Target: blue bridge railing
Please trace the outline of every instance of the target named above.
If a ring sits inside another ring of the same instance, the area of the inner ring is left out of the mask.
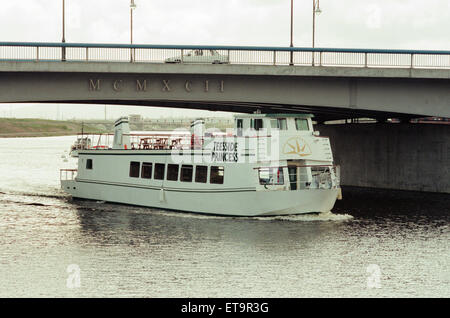
[[[408,50],[374,49],[279,47],[231,46],[179,45],[150,45],[70,43],[0,42],[0,60],[17,61],[68,61],[103,62],[124,62],[139,63],[228,64],[271,65],[337,66],[348,67],[380,67],[450,69],[450,51],[430,50]]]

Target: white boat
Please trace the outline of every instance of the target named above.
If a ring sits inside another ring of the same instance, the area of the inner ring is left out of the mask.
[[[97,136],[97,143],[93,142],[96,137],[83,135],[77,139],[76,147],[72,147],[71,155],[78,158],[78,169],[61,170],[61,188],[75,198],[80,198],[181,211],[232,216],[261,216],[327,212],[331,210],[341,193],[339,182],[339,169],[334,165],[329,139],[321,136],[313,130],[312,115],[296,114],[247,114],[235,116],[233,129],[224,134],[206,130],[202,120],[196,120],[191,126],[191,131],[163,133],[130,134],[128,119],[124,117],[117,120],[111,146],[106,135]]]

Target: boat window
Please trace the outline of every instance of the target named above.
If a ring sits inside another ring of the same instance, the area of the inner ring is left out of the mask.
[[[196,182],[202,183],[206,183],[207,181],[207,166],[196,166],[195,181]]]
[[[222,166],[211,166],[210,179],[210,183],[215,184],[223,184],[224,180],[224,167]]]
[[[288,169],[289,179],[290,185],[290,189],[293,190],[297,190],[297,167],[295,166],[289,166]]]
[[[93,160],[91,159],[87,159],[86,164],[86,169],[93,169]]]
[[[308,121],[307,119],[297,118],[295,120],[296,125],[296,129],[302,131],[308,131],[309,129]]]
[[[276,129],[278,128],[278,123],[277,119],[271,119],[270,122],[271,128]]]
[[[151,179],[152,175],[152,163],[143,162],[142,165],[141,178]]]
[[[133,162],[130,162],[129,176],[135,178],[139,178],[140,172],[140,162],[136,162],[132,161]]]
[[[193,170],[193,166],[191,165],[182,165],[181,169],[180,180],[180,181],[185,182],[192,182]]]
[[[287,130],[287,122],[286,118],[280,118],[278,119],[277,120],[277,125],[280,130]]]
[[[263,128],[263,120],[261,119],[251,119],[251,128],[256,129],[254,130],[259,130]]]
[[[179,165],[173,164],[168,164],[167,176],[167,180],[173,181],[177,181],[178,179],[178,175]]]
[[[284,184],[284,178],[283,171],[281,167],[264,167],[259,169],[259,183],[263,185],[280,185]]]
[[[162,180],[164,179],[165,165],[166,164],[157,163],[155,164],[154,179]]]
[[[237,119],[236,122],[236,128],[241,129],[243,128],[243,119]]]
[[[243,119],[238,119],[236,120],[237,136],[242,136],[243,128]]]

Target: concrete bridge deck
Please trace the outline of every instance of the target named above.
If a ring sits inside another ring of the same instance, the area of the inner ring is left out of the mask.
[[[0,61],[0,102],[6,103],[23,102],[37,102],[123,104],[153,106],[166,106],[242,112],[252,112],[259,109],[263,112],[312,112],[317,114],[317,118],[325,120],[358,117],[386,118],[391,117],[409,118],[427,116],[450,117],[450,69],[424,69],[294,66],[171,64],[112,62],[62,62]]]

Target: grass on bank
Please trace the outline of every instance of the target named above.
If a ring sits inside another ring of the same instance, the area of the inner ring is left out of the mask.
[[[52,136],[75,135],[81,132],[82,128],[82,122],[49,120],[41,119],[27,119],[5,118],[0,118],[0,137],[35,137]],[[104,127],[93,124],[89,124],[83,123],[83,133],[102,133],[106,132]]]

